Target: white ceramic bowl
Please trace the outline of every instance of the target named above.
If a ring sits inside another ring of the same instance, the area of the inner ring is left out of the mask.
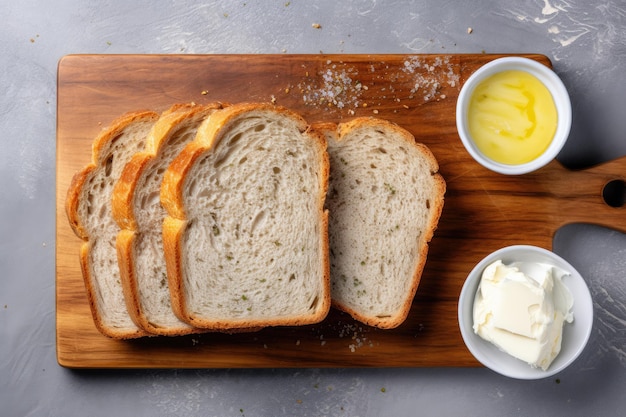
[[[589,290],[582,276],[566,261],[554,253],[539,247],[524,245],[517,245],[503,248],[492,253],[479,262],[469,274],[462,288],[458,306],[458,318],[461,334],[466,345],[475,358],[485,366],[502,375],[513,378],[529,380],[549,377],[558,373],[571,364],[582,352],[591,334],[593,319],[593,304]],[[476,294],[483,271],[486,266],[499,259],[506,264],[517,261],[547,263],[569,272],[569,276],[563,277],[563,282],[571,292],[574,300],[573,310],[574,318],[573,323],[564,323],[561,350],[550,366],[546,371],[539,368],[534,368],[522,361],[502,351],[494,345],[484,340],[473,331],[473,307]]]
[[[456,119],[457,129],[462,142],[469,153],[478,163],[491,170],[502,174],[513,175],[523,174],[534,171],[544,166],[554,159],[562,149],[568,138],[571,126],[572,115],[570,98],[562,81],[550,68],[532,59],[521,57],[504,57],[492,61],[482,66],[471,75],[461,89],[456,106]],[[497,73],[508,70],[518,70],[525,71],[534,76],[546,86],[550,92],[555,103],[557,114],[557,127],[554,137],[545,152],[530,162],[514,165],[500,163],[485,156],[476,146],[469,132],[467,116],[470,99],[476,87],[485,79]]]

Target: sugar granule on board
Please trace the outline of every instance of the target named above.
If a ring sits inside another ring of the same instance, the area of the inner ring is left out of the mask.
[[[459,81],[459,75],[455,71],[449,57],[437,57],[431,63],[425,58],[414,56],[404,61],[402,71],[413,76],[413,86],[411,90],[411,94],[422,93],[424,101],[429,101],[437,97],[443,99],[446,95],[437,95],[438,91],[446,84],[454,89]]]
[[[328,61],[328,68],[320,72],[321,84],[316,82],[308,83],[299,83],[298,86],[303,93],[302,100],[307,105],[316,105],[335,106],[340,109],[351,107],[358,107],[363,86],[359,81],[354,80],[358,76],[358,72],[355,68],[347,66],[340,68]]]

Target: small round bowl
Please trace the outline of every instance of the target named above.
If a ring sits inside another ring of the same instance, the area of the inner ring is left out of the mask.
[[[492,61],[484,65],[474,72],[463,85],[458,98],[456,109],[456,123],[458,132],[462,142],[467,150],[474,159],[483,166],[491,170],[502,174],[513,175],[523,174],[534,171],[544,166],[554,159],[562,149],[568,138],[571,126],[572,118],[571,102],[567,91],[561,79],[548,67],[532,59],[521,57],[504,57]],[[510,70],[519,70],[524,71],[532,75],[545,85],[550,92],[555,103],[557,114],[557,125],[554,137],[546,150],[532,161],[516,165],[500,163],[489,158],[480,151],[473,140],[469,131],[467,115],[470,99],[476,87],[485,79],[497,73]]]
[[[524,245],[517,245],[503,248],[492,253],[479,262],[469,274],[462,288],[458,306],[458,318],[461,334],[467,347],[476,359],[488,368],[502,375],[513,378],[528,380],[545,378],[559,373],[572,363],[580,355],[589,339],[591,332],[593,320],[593,304],[589,290],[582,276],[566,261],[554,253],[539,247]],[[473,306],[483,271],[489,264],[500,259],[505,265],[516,261],[525,262],[535,262],[549,264],[566,271],[570,274],[563,277],[563,282],[572,294],[574,302],[573,307],[574,319],[572,323],[564,323],[561,348],[560,352],[546,371],[539,368],[534,368],[525,362],[510,355],[474,333],[473,328]]]

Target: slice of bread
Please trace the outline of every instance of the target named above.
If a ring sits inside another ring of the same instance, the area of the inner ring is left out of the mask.
[[[114,218],[122,229],[117,235],[116,242],[121,278],[129,313],[134,321],[145,331],[158,335],[180,335],[198,332],[195,328],[178,319],[172,311],[163,248],[162,227],[165,211],[160,202],[159,195],[163,174],[173,159],[177,156],[187,143],[194,139],[197,130],[203,120],[222,106],[216,103],[202,106],[191,104],[176,105],[164,112],[149,133],[144,150],[135,154],[125,167],[114,189],[112,202]]]
[[[438,171],[438,164],[432,153],[425,145],[415,142],[415,138],[407,131],[390,122],[373,118],[358,118],[337,127],[327,124],[318,126],[327,135],[331,169],[326,206],[330,213],[329,225],[332,301],[335,307],[348,313],[363,323],[381,328],[395,328],[404,322],[410,309],[426,260],[429,242],[437,225],[443,207],[445,183]]]
[[[73,177],[66,199],[66,211],[70,224],[77,236],[84,240],[80,252],[80,263],[92,315],[97,329],[106,336],[123,339],[140,337],[148,334],[135,324],[128,313],[122,289],[115,245],[116,237],[120,229],[112,217],[111,197],[114,185],[119,178],[124,167],[134,154],[144,148],[147,135],[158,118],[158,114],[150,111],[139,111],[126,114],[115,120],[95,138],[92,147],[92,162]]]
[[[237,328],[311,324],[324,320],[330,306],[328,251],[328,213],[323,209],[329,169],[324,136],[308,130],[308,125],[299,115],[288,110],[267,104],[237,104],[214,113],[201,125],[195,140],[187,145],[166,171],[161,191],[161,200],[168,213],[163,226],[165,253],[173,309],[180,318],[196,327],[218,330]]]

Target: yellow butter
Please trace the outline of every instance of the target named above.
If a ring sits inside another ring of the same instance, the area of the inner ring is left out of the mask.
[[[532,75],[524,71],[510,70],[497,73],[482,81],[475,89],[471,97],[468,109],[468,125],[470,134],[477,147],[484,155],[493,160],[505,164],[522,164],[534,160],[548,148],[555,134],[558,120],[556,106],[551,94],[544,84]]]

